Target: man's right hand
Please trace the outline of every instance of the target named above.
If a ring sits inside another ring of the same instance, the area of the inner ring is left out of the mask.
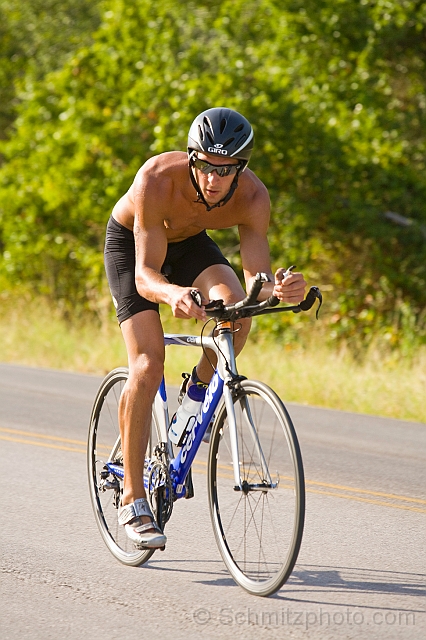
[[[207,320],[204,305],[208,303],[204,298],[201,291],[197,289],[201,296],[202,307],[199,306],[191,294],[194,290],[194,288],[179,287],[175,286],[169,295],[169,299],[168,303],[172,309],[173,315],[177,318],[185,319],[194,318],[203,322]]]

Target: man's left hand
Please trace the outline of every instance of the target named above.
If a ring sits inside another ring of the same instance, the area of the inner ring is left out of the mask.
[[[280,299],[280,301],[292,304],[297,304],[305,299],[305,291],[307,284],[302,274],[301,273],[289,271],[283,268],[279,268],[275,273],[275,282],[273,290],[273,295]]]

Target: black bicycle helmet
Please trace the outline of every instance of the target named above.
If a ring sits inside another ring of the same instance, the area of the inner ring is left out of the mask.
[[[209,109],[197,116],[191,126],[188,136],[188,149],[213,154],[223,155],[243,160],[247,164],[250,158],[253,147],[253,130],[247,119],[239,113],[230,109],[218,107]]]
[[[222,107],[207,109],[197,116],[191,125],[188,136],[188,149],[191,180],[197,192],[197,202],[202,202],[209,212],[214,207],[225,205],[230,199],[238,184],[238,177],[246,168],[252,152],[254,139],[253,129],[247,119],[236,111]],[[240,160],[240,167],[236,174],[230,189],[226,197],[218,203],[212,206],[207,204],[195,179],[192,168],[192,160],[197,151],[212,155],[224,156]]]

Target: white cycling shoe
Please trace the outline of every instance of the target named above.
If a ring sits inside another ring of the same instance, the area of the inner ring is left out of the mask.
[[[128,537],[138,549],[153,549],[162,548],[165,546],[167,539],[155,521],[147,499],[145,498],[140,498],[129,504],[120,507],[118,513],[118,523],[123,526]],[[150,518],[151,522],[143,524],[141,519],[142,515]]]

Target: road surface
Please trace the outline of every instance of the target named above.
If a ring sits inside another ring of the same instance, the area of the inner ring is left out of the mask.
[[[165,552],[157,552],[145,567],[129,568],[118,563],[105,547],[98,532],[91,509],[86,478],[85,444],[91,405],[100,381],[98,377],[0,364],[0,431],[2,516],[0,522],[2,554],[0,592],[0,639],[11,640],[98,637],[137,639],[169,637],[176,639],[254,638],[261,640],[280,638],[344,638],[423,639],[426,635],[425,605],[426,425],[288,404],[301,444],[307,482],[307,514],[302,548],[291,578],[275,596],[265,599],[253,597],[236,586],[225,569],[215,543],[207,506],[205,466],[194,465],[195,498],[178,502],[167,528],[168,542]]]

